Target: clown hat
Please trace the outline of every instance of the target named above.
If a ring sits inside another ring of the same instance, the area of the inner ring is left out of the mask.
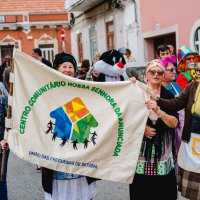
[[[182,46],[179,50],[178,48],[178,54],[177,52],[178,58],[178,65],[184,60],[186,56],[191,55],[196,55],[200,60],[200,57],[198,53],[197,52],[193,52],[191,49],[186,46]]]

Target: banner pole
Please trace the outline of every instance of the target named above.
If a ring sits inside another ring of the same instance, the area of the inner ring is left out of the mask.
[[[4,173],[5,173],[6,157],[6,149],[3,149],[2,153],[2,157],[1,170],[0,177],[0,181],[3,181]],[[9,119],[13,118],[12,117],[12,107],[9,105],[8,104],[7,117]],[[12,96],[13,96],[13,83],[10,82],[9,85],[9,95]],[[12,58],[11,67],[11,72],[14,73],[14,58]],[[15,49],[19,48],[18,47],[18,43],[15,43]]]

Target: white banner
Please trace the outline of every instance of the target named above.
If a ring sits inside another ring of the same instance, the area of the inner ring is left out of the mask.
[[[189,143],[186,143],[182,141],[181,144],[178,155],[178,165],[182,168],[188,171],[194,172],[196,173],[200,173],[200,135],[195,133],[191,133],[191,137]]]
[[[83,81],[64,75],[57,71],[46,66],[29,56],[17,50],[14,57],[14,87],[12,103],[12,109],[13,117],[12,128],[8,134],[8,142],[11,150],[21,158],[32,163],[59,171],[78,174],[117,182],[130,183],[132,182],[143,136],[146,122],[148,114],[148,110],[145,105],[146,98],[145,93],[138,85],[142,83],[133,84],[129,81],[110,83],[102,83]]]

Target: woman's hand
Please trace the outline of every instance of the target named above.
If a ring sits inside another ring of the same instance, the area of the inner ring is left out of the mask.
[[[160,96],[152,91],[148,86],[144,88],[142,86],[142,89],[148,94],[149,94],[151,99],[157,101],[158,100]],[[134,84],[136,84],[137,81],[135,77],[132,77],[128,79]]]
[[[1,148],[4,150],[5,149],[8,147],[8,143],[4,140],[0,141]]]
[[[146,103],[148,109],[152,109],[158,116],[168,127],[172,128],[176,128],[178,124],[178,121],[176,117],[172,115],[170,115],[165,112],[161,110],[159,106],[157,106],[157,102],[153,100],[150,100],[147,102]]]
[[[151,109],[156,112],[160,110],[161,109],[157,106],[157,102],[154,100],[150,100],[146,102],[147,108],[150,109]]]
[[[147,138],[152,139],[152,136],[153,138],[156,134],[156,129],[150,127],[146,125],[144,134]]]
[[[136,82],[136,78],[134,77],[132,77],[128,79],[130,80],[130,81],[135,84]]]

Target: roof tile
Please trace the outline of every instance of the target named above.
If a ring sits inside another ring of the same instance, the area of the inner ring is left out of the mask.
[[[61,12],[65,11],[65,4],[64,0],[0,0],[0,12]]]

